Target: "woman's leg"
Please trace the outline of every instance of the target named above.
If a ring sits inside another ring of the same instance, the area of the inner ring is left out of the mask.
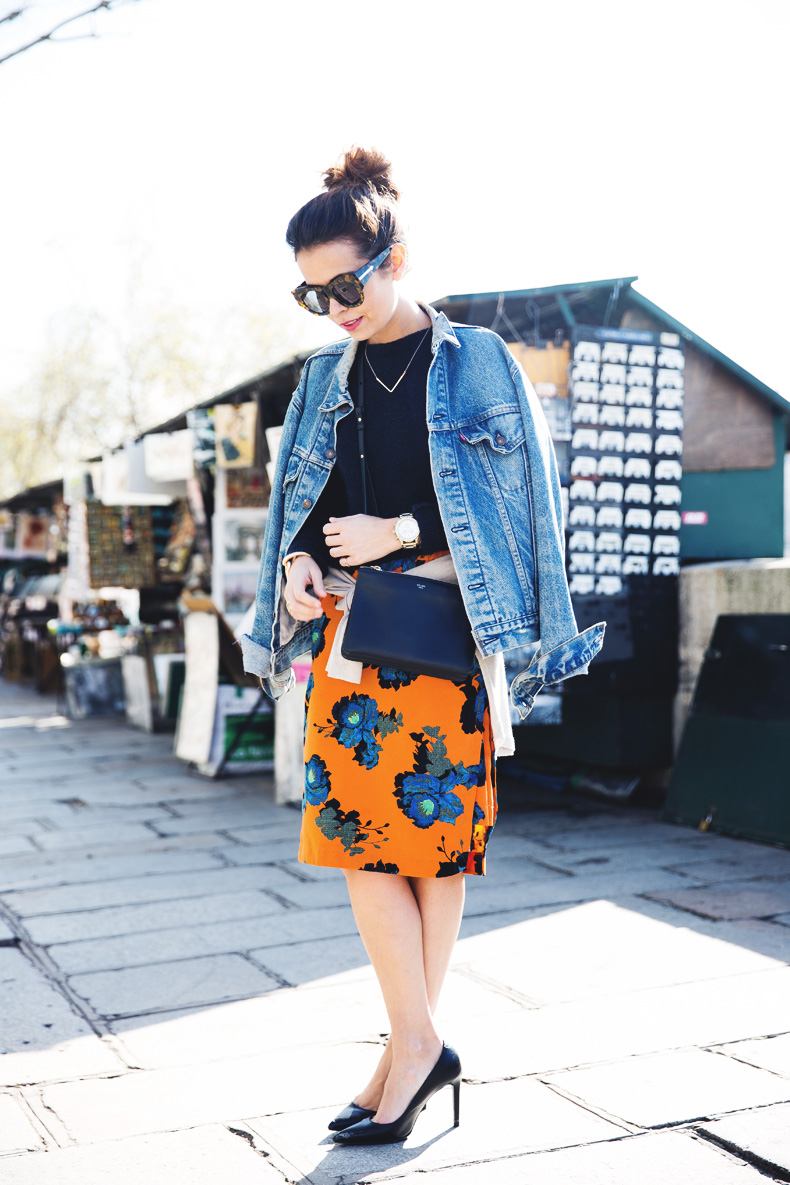
[[[391,1039],[372,1080],[355,1100],[360,1106],[377,1107],[378,1122],[389,1122],[399,1116],[439,1056],[442,1042],[434,1027],[432,1017],[457,934],[463,907],[463,875],[435,880],[351,870],[346,874],[352,906],[361,936],[381,986],[391,1026]]]

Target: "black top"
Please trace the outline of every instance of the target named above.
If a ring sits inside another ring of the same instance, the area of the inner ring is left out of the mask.
[[[448,550],[431,474],[426,417],[427,376],[431,360],[431,334],[429,328],[388,343],[359,345],[349,376],[349,392],[356,403],[359,367],[363,365],[365,447],[368,463],[368,514],[386,519],[411,511],[420,526],[420,545],[405,552],[398,545],[384,559]],[[349,412],[337,423],[336,460],[325,486],[301,529],[287,550],[309,552],[326,575],[329,564],[338,562],[330,555],[322,529],[331,516],[342,517],[364,512],[356,414]],[[417,349],[405,377],[391,394],[377,381],[365,359],[365,352],[381,381],[392,388]]]

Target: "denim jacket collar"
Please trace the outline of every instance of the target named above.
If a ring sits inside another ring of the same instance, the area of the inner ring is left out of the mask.
[[[348,390],[348,377],[357,352],[358,343],[350,338],[347,342],[332,343],[318,352],[322,356],[338,355],[339,360],[325,398],[317,410],[321,412],[331,412],[344,403],[351,403],[351,397]],[[418,302],[420,308],[428,314],[431,320],[432,340],[431,348],[434,355],[444,341],[459,348],[461,344],[449,320],[444,313],[436,310],[430,305]]]

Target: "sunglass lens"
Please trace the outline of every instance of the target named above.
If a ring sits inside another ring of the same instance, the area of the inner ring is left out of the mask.
[[[326,314],[329,308],[329,302],[325,294],[311,289],[308,289],[304,294],[303,299],[305,304],[311,312],[321,315]]]
[[[355,277],[339,277],[331,284],[331,294],[340,304],[350,308],[362,303],[363,295],[361,294],[359,285]]]

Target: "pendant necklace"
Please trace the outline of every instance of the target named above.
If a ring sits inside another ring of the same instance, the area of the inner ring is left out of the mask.
[[[406,367],[399,378],[392,387],[387,386],[379,377],[376,373],[367,355],[367,342],[365,345],[365,360],[378,383],[386,389],[389,393],[393,393],[403,379],[422,345],[431,327],[430,325],[425,331],[420,340]]]

